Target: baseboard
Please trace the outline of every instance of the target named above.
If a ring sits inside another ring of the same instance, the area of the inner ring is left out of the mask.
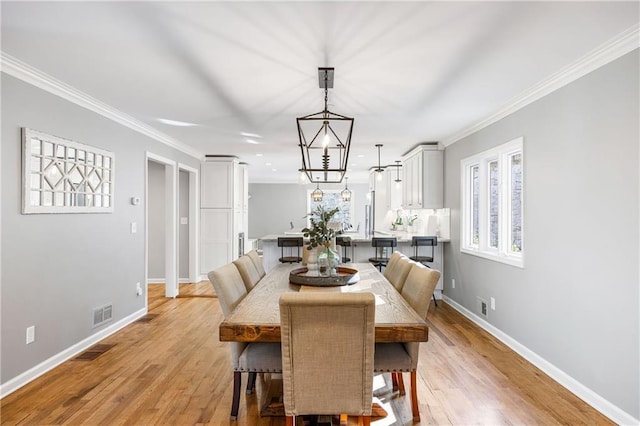
[[[165,278],[151,278],[147,279],[147,284],[165,284],[166,282]],[[178,281],[181,284],[191,283],[192,282],[190,279],[186,278],[179,278]]]
[[[77,343],[32,368],[10,380],[0,385],[0,400],[42,375],[85,350],[101,340],[113,334],[143,316],[147,313],[147,308],[145,307],[122,319],[100,331]]]
[[[511,337],[453,300],[445,295],[443,295],[443,300],[467,318],[499,340],[571,392],[614,422],[621,425],[636,425],[640,424],[640,420],[635,418],[631,415],[604,398],[563,371]]]

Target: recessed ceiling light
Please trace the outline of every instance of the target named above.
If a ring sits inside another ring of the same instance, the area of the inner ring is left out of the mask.
[[[351,166],[354,167],[358,166],[358,164],[356,163],[352,163]]]
[[[245,137],[254,138],[262,138],[262,136],[254,133],[241,132],[240,134]]]
[[[275,169],[272,169],[273,172],[277,172],[277,169],[273,168]]]
[[[258,144],[261,143],[252,139],[246,139],[246,142],[250,144]]]
[[[363,154],[358,154],[357,156],[358,158],[362,158],[366,156]]]
[[[264,155],[261,153],[257,153],[256,155],[257,157],[261,157]]]
[[[269,166],[273,165],[269,162],[264,164],[267,166]]]
[[[187,127],[198,126],[197,124],[179,121],[167,119],[159,118],[156,120],[164,124],[180,127]]]

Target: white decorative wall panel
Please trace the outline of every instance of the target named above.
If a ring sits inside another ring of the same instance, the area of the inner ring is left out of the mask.
[[[44,213],[104,213],[113,212],[114,153],[50,135],[23,127],[23,214]]]

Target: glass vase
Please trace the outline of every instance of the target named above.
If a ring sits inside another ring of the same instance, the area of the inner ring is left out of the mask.
[[[337,274],[336,268],[340,262],[340,257],[338,253],[333,250],[329,247],[326,247],[318,256],[318,268],[320,275],[329,276],[333,276]]]

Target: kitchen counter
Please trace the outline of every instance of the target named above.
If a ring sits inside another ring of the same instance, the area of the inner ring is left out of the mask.
[[[352,243],[352,247],[336,247],[342,257],[345,249],[348,257],[352,258],[352,262],[357,263],[367,262],[370,257],[374,256],[374,249],[371,245],[371,241],[373,237],[396,237],[398,244],[393,251],[398,251],[408,256],[413,256],[415,247],[411,246],[411,236],[424,236],[424,234],[413,234],[402,231],[389,231],[387,232],[377,232],[372,235],[367,235],[359,233],[344,233],[339,235],[351,237]],[[258,239],[258,243],[263,253],[263,264],[267,272],[276,266],[279,262],[278,260],[281,255],[281,249],[277,245],[277,237],[303,237],[302,232],[288,231],[281,234],[272,234],[266,235]],[[434,262],[430,263],[429,266],[442,272],[444,267],[443,256],[442,243],[447,243],[451,240],[438,238],[438,244],[434,248]],[[443,287],[442,280],[443,273],[435,290],[436,298],[440,299]],[[422,247],[420,253],[424,255],[430,249],[427,247]],[[385,248],[386,255],[390,256],[392,251],[388,248]],[[301,246],[300,253],[306,248]]]
[[[353,242],[358,243],[366,242],[370,243],[373,237],[396,237],[399,243],[410,243],[412,236],[424,236],[424,234],[414,234],[403,231],[384,231],[380,232],[376,232],[372,235],[367,235],[360,233],[356,233],[346,232],[339,235],[350,237]],[[302,232],[288,231],[281,234],[269,234],[259,238],[259,241],[277,241],[278,237],[304,237]],[[449,239],[438,238],[438,243],[450,242]]]

